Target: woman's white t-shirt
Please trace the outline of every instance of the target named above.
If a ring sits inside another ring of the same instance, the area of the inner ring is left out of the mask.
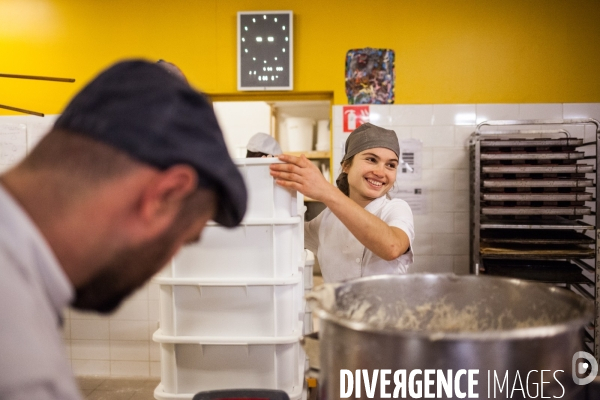
[[[365,210],[378,217],[389,225],[400,229],[406,233],[410,242],[410,248],[408,252],[393,260],[387,261],[379,257],[362,245],[337,217],[327,208],[311,221],[305,223],[305,248],[315,253],[318,259],[322,274],[325,282],[337,282],[364,276],[384,274],[405,274],[413,261],[413,253],[412,246],[414,238],[414,230],[413,215],[409,205],[402,199],[389,199],[386,195],[374,200],[366,206]]]

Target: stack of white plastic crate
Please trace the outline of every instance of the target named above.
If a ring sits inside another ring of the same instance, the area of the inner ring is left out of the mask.
[[[161,347],[161,381],[154,394],[157,399],[190,399],[198,392],[211,390],[245,388],[277,389],[286,391],[292,400],[303,398],[305,355],[299,340],[304,331],[304,281],[303,219],[304,207],[297,193],[277,186],[269,173],[269,165],[279,161],[275,159],[235,159],[249,192],[248,210],[240,227],[229,229],[211,223],[205,228],[200,242],[183,248],[155,281],[160,284],[160,327],[152,337]]]
[[[310,250],[305,250],[306,254],[305,262],[304,275],[304,284],[305,294],[311,291],[314,285],[313,281],[314,259],[314,255]],[[304,333],[307,334],[314,332],[313,321],[313,315],[312,311],[306,302],[305,303],[304,328]]]

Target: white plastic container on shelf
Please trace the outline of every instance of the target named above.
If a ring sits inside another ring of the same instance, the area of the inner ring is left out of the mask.
[[[303,196],[295,191],[286,189],[276,184],[274,179],[270,175],[270,171],[269,166],[274,163],[283,163],[276,158],[245,158],[241,159],[233,159],[243,177],[248,191],[248,198],[247,211],[245,216],[245,220],[270,218],[288,218],[298,216],[301,212]]]
[[[223,281],[208,281],[190,278],[154,278],[160,286],[160,324],[162,334],[174,336],[199,336],[203,341],[210,340],[234,339],[241,337],[272,337],[299,336],[303,333],[301,329],[305,307],[303,297],[303,275],[298,273],[288,280],[247,281],[243,282]]]
[[[330,120],[319,120],[317,123],[317,138],[315,148],[318,151],[330,151]]]
[[[183,247],[161,273],[162,277],[185,278],[195,278],[224,280],[231,279],[237,280],[250,279],[288,278],[296,274],[304,265],[304,253],[299,243],[303,243],[304,230],[302,217],[273,220],[256,220],[245,222],[232,230],[212,223],[205,227],[200,242]]]
[[[295,152],[305,152],[313,150],[313,139],[315,120],[311,118],[299,117],[289,117],[285,119],[285,125],[287,136],[288,151]]]
[[[152,338],[161,345],[161,383],[154,392],[156,399],[191,399],[195,393],[211,390],[244,388],[249,389],[278,389],[287,392],[291,399],[301,399],[304,380],[305,354],[296,336],[274,340],[250,339],[246,341],[239,340],[234,342],[223,341],[203,342],[201,337],[192,337],[182,338],[163,335],[159,329]]]

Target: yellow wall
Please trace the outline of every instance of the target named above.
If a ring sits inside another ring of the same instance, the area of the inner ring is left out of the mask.
[[[0,103],[52,113],[59,113],[70,97],[87,81],[108,64],[125,57],[163,58],[179,65],[194,85],[210,93],[236,92],[236,12],[255,10],[294,10],[295,73],[294,86],[296,91],[334,91],[336,104],[346,104],[343,79],[345,53],[350,49],[370,46],[395,49],[396,55],[396,103],[573,102],[600,102],[600,0],[391,0],[375,2],[352,0],[161,0],[0,0],[0,73],[66,76],[77,78],[75,84],[24,81],[0,78]]]

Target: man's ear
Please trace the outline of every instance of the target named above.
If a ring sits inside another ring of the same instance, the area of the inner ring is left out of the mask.
[[[138,211],[141,223],[149,236],[153,236],[169,227],[176,217],[182,206],[184,199],[197,189],[197,175],[194,169],[186,165],[175,165],[160,173],[148,182],[140,197]]]

